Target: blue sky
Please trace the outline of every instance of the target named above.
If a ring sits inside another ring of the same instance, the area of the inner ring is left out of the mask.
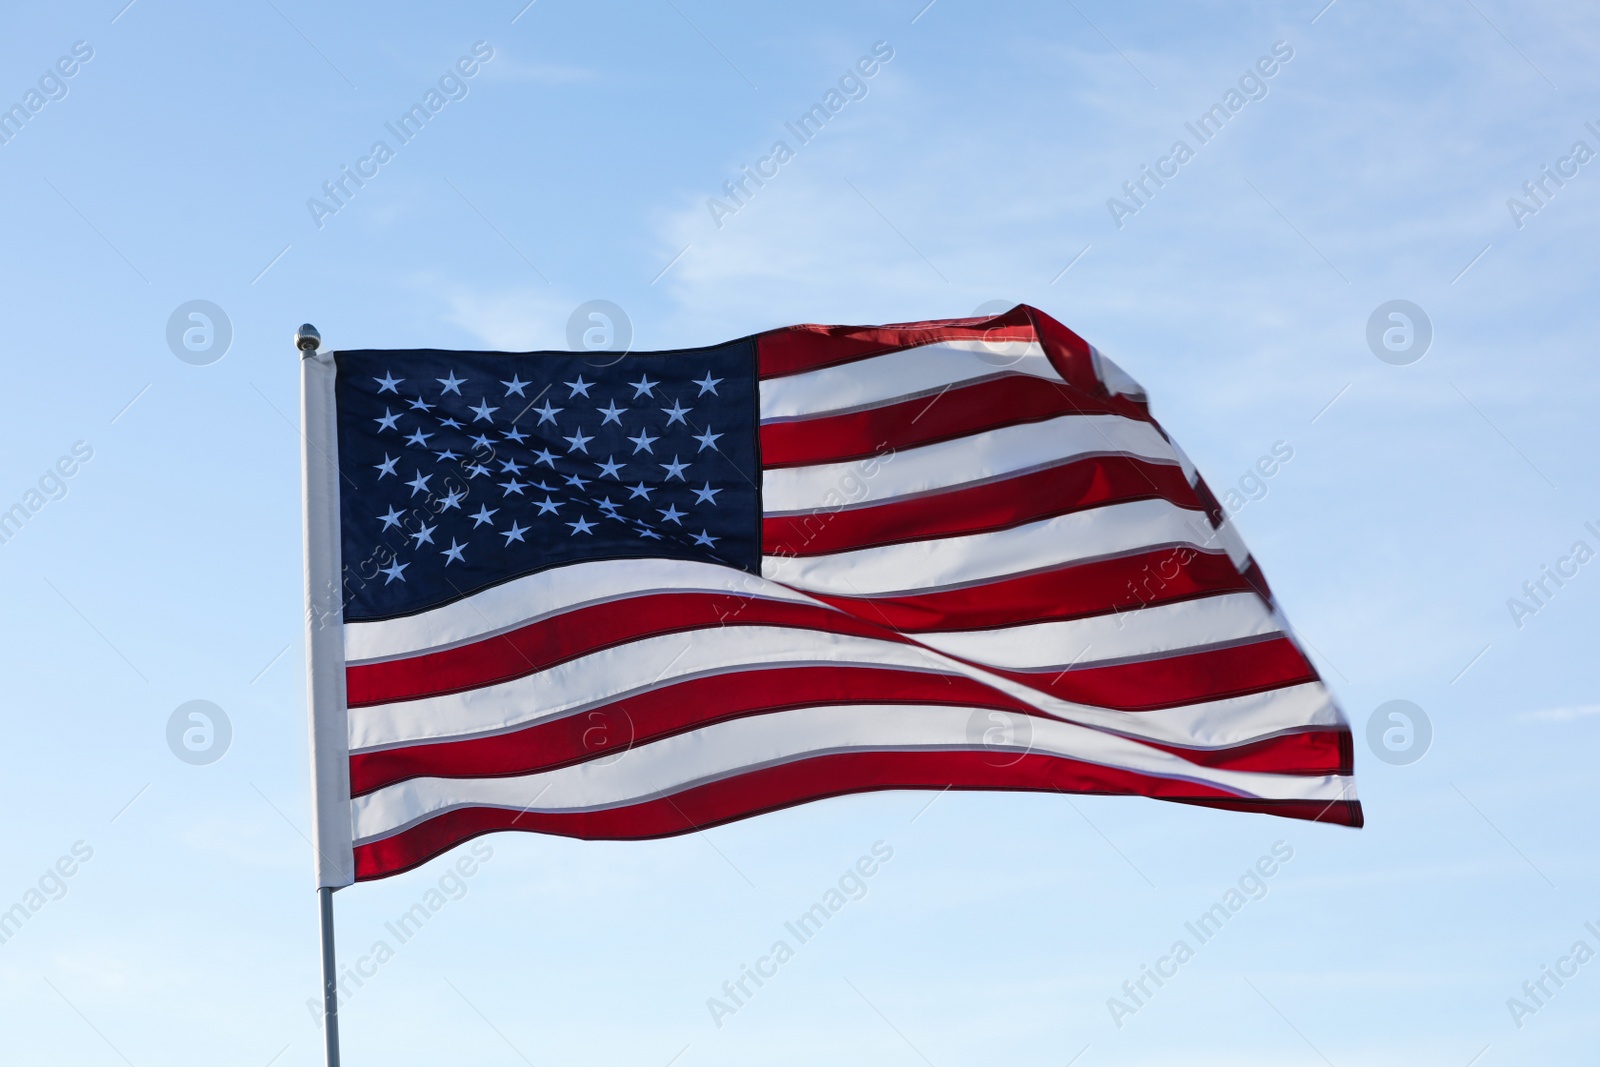
[[[360,960],[396,917],[445,882],[446,902],[351,998],[343,1019],[349,1060],[644,1064],[1501,1064],[1579,1061],[1600,1013],[1600,961],[1590,961],[1517,1020],[1506,1005],[1581,940],[1600,952],[1591,785],[1600,718],[1592,664],[1600,562],[1576,563],[1575,542],[1600,552],[1594,422],[1600,162],[1575,158],[1576,141],[1600,152],[1599,16],[1580,4],[1189,4],[888,2],[740,6],[689,0],[329,7],[288,0],[222,6],[113,0],[13,8],[0,35],[0,104],[40,103],[0,147],[9,408],[0,425],[0,506],[31,510],[0,548],[7,731],[0,753],[0,909],[39,889],[46,902],[0,948],[0,1032],[17,1062],[308,1065],[320,1062],[304,720],[294,326],[314,321],[331,347],[564,347],[572,309],[598,298],[625,308],[639,349],[704,344],[791,322],[882,322],[965,315],[991,301],[1034,303],[1087,337],[1147,386],[1161,419],[1218,490],[1245,482],[1236,521],[1351,719],[1368,826],[1360,832],[1128,799],[890,794],[832,800],[672,841],[611,845],[502,834],[469,879],[449,875],[461,853],[338,897],[342,957]],[[705,1004],[880,840],[893,854],[852,901],[736,1014],[714,1023]],[[1264,889],[1119,1027],[1106,1006],[1278,842],[1291,851]],[[442,110],[331,216],[307,207],[479,41],[493,51]],[[1366,743],[1369,716],[1389,700],[1413,701],[1432,723],[1431,747],[1411,764],[1381,762]],[[197,298],[222,307],[233,335],[225,356],[204,366],[178,359],[166,340],[173,310]],[[222,707],[233,735],[220,761],[191,766],[168,750],[168,718],[191,699]],[[1420,306],[1433,334],[1422,358],[1396,366],[1368,347],[1368,318],[1392,299]],[[785,131],[881,41],[893,55],[809,144]],[[1206,145],[1185,130],[1281,42],[1292,54]],[[1130,216],[1106,206],[1182,137],[1195,153]],[[707,205],[782,138],[795,152],[736,213]],[[1294,453],[1269,480],[1247,478],[1280,441]],[[1548,567],[1570,575],[1532,603],[1522,590]],[[1545,166],[1570,176],[1528,199]]]

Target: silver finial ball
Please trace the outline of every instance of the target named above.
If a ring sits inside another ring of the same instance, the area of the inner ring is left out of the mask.
[[[312,325],[308,323],[302,325],[295,333],[295,344],[300,351],[308,353],[317,351],[321,343],[321,336],[318,330]]]

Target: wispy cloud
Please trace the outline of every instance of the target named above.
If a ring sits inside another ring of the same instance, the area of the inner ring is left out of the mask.
[[[483,68],[484,79],[488,81],[505,82],[528,82],[549,85],[561,85],[591,82],[598,79],[599,73],[593,69],[571,65],[547,63],[518,63],[514,61],[503,61]]]
[[[1600,714],[1600,704],[1585,704],[1564,706],[1520,713],[1516,718],[1522,721],[1565,722]]]
[[[522,288],[485,291],[459,286],[446,293],[447,318],[488,348],[511,351],[566,348],[566,323],[578,300],[552,296],[544,286],[530,285]]]

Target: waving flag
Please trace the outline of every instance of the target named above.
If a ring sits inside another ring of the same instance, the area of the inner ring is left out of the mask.
[[[317,354],[304,361],[314,720],[320,884],[332,886],[399,873],[483,832],[521,829],[597,840],[673,835],[823,797],[880,789],[992,789],[1127,794],[1360,826],[1349,728],[1277,610],[1263,576],[1190,462],[1153,419],[1139,386],[1072,331],[1022,305],[999,317],[870,327],[793,326],[710,348],[625,355],[364,350]]]

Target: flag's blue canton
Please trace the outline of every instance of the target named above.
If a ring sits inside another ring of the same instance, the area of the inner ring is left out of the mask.
[[[754,345],[747,341],[705,349],[599,358],[561,353],[504,354],[432,351],[353,351],[336,354],[345,619],[384,619],[434,607],[509,579],[561,564],[590,559],[662,557],[705,561],[760,571],[760,506]]]

